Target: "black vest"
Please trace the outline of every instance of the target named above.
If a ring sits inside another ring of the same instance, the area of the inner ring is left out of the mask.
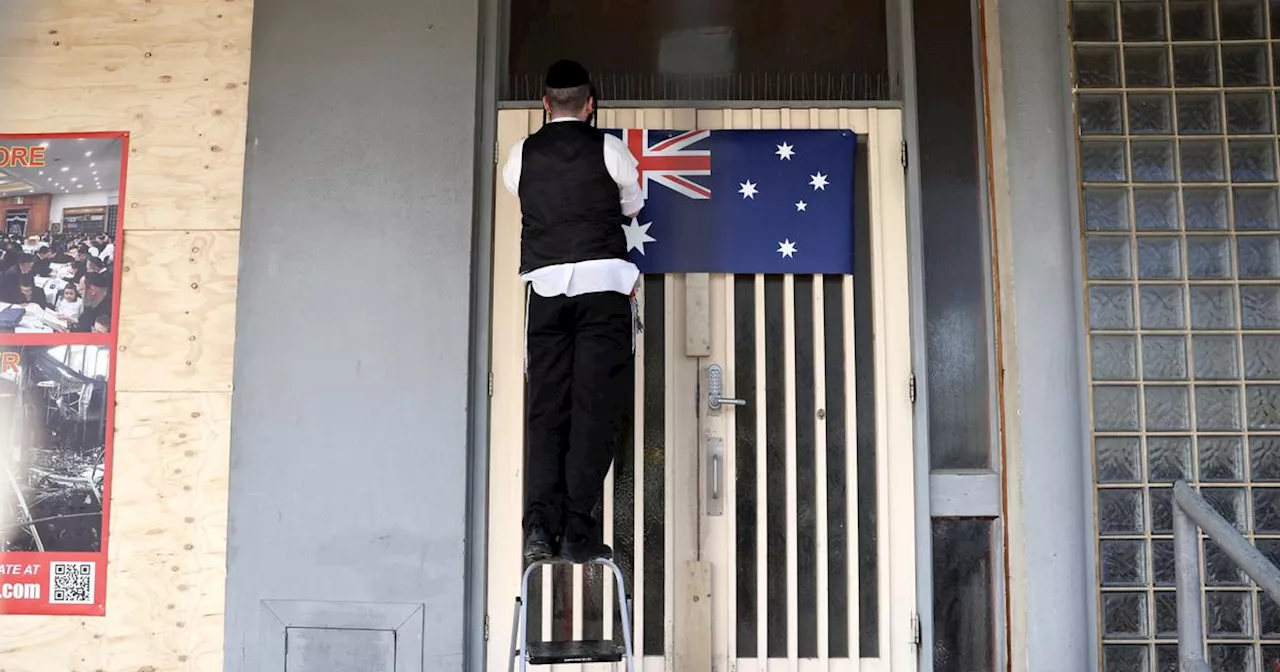
[[[606,167],[604,159],[604,133],[582,121],[561,121],[547,124],[527,138],[523,146],[521,174],[518,190],[522,211],[521,274],[549,265],[612,258],[628,259],[625,235],[621,227],[626,220],[621,210],[618,187]]]

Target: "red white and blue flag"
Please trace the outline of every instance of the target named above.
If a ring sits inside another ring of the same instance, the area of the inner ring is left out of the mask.
[[[694,130],[607,129],[609,133],[621,138],[636,158],[647,205],[625,228],[630,256],[644,273],[816,273],[849,274],[853,273],[855,133],[847,130]]]

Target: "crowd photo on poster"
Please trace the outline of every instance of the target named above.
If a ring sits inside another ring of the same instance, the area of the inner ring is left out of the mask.
[[[12,522],[0,530],[0,553],[37,552],[99,552],[102,542],[104,487],[106,469],[107,396],[111,351],[106,345],[6,346],[0,349],[0,435],[0,492],[0,520]]]
[[[0,333],[107,333],[111,330],[114,305],[115,248],[121,171],[121,138],[90,138],[49,139],[31,147],[41,150],[38,161],[31,160],[31,149],[13,158],[23,140],[8,140],[0,146],[0,153],[9,150],[9,161],[0,167],[0,212],[5,226],[0,233]]]

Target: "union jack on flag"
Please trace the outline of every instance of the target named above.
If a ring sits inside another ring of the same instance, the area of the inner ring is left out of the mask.
[[[624,141],[636,160],[647,205],[624,229],[631,258],[644,273],[816,273],[849,274],[853,273],[854,199],[856,136],[848,130],[701,130],[606,129]]]
[[[647,199],[650,193],[650,183],[655,182],[690,198],[699,199],[711,199],[711,189],[688,178],[695,176],[711,175],[711,151],[707,149],[689,149],[691,145],[710,137],[710,130],[689,131],[651,143],[649,129],[627,129],[622,131],[622,139],[638,162],[641,186]],[[655,135],[669,133],[656,130]]]

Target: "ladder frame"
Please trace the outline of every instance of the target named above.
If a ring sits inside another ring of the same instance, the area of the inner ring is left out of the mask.
[[[624,576],[621,569],[610,559],[600,558],[581,563],[574,563],[558,558],[550,558],[529,563],[522,575],[520,595],[516,599],[512,633],[508,672],[514,672],[516,656],[520,658],[520,672],[527,672],[529,657],[529,648],[527,626],[527,604],[529,581],[535,569],[545,565],[564,564],[598,565],[608,567],[615,579],[617,600],[621,620],[624,648],[624,660],[626,664],[626,672],[635,672],[630,613],[631,599],[625,588]]]

